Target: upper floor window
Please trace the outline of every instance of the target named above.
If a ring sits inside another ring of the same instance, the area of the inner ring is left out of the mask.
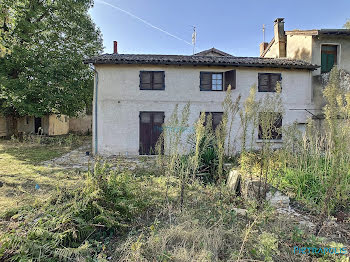
[[[200,90],[203,91],[222,91],[227,89],[227,88],[229,84],[233,90],[236,86],[236,71],[234,70],[229,70],[231,71],[221,72],[200,72]]]
[[[282,73],[259,73],[258,76],[258,92],[276,92],[276,88],[277,82],[281,82],[282,79],[281,74]]]
[[[203,91],[222,91],[223,89],[223,73],[205,72],[201,72],[200,75],[200,89]]]
[[[140,71],[140,90],[164,90],[165,88],[165,75],[164,71]]]
[[[259,122],[258,139],[277,140],[281,140],[282,138],[282,114],[277,112],[260,112],[259,115]]]
[[[330,72],[333,67],[333,66],[337,64],[337,55],[338,49],[337,45],[322,45],[321,48],[321,73],[325,73]]]

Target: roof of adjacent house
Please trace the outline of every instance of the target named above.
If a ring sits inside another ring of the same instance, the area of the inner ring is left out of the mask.
[[[217,49],[213,47],[213,48],[199,52],[200,53],[193,54],[196,56],[231,56],[232,58],[232,55]]]
[[[309,35],[328,36],[350,36],[350,29],[320,29],[304,30],[300,30],[296,29],[296,30],[285,31],[286,35]]]
[[[224,56],[200,55],[201,53],[194,55],[164,55],[142,54],[105,54],[93,57],[90,58],[84,61],[85,63],[100,64],[139,64],[162,65],[186,65],[219,66],[255,67],[277,68],[292,69],[301,69],[314,70],[319,67],[319,66],[300,60],[273,58],[243,57],[235,57],[230,55]]]

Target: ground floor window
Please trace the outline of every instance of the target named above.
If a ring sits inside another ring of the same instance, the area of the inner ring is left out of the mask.
[[[283,139],[282,138],[282,115],[281,113],[273,112],[260,112],[259,115],[259,122],[258,139],[277,140]]]
[[[204,125],[206,125],[209,118],[209,115],[211,115],[211,124],[214,131],[215,131],[216,127],[220,124],[222,120],[223,112],[205,112],[205,120]]]

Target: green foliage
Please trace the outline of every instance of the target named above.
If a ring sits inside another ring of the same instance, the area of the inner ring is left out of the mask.
[[[11,34],[16,23],[16,13],[13,7],[20,4],[20,1],[14,0],[3,0],[0,4],[0,54],[0,58],[9,53],[10,51],[11,46],[5,42],[7,42],[11,43],[10,38],[11,38]]]
[[[350,92],[341,88],[341,78],[338,70],[335,66],[331,72],[329,81],[324,90],[324,97],[327,103],[324,109],[325,120],[321,121],[309,119],[304,133],[298,130],[295,124],[283,127],[283,149],[274,150],[268,142],[264,140],[260,151],[255,153],[251,152],[243,152],[240,159],[241,167],[246,173],[259,177],[265,177],[266,181],[300,201],[320,212],[323,220],[329,213],[334,214],[338,211],[348,210],[348,204],[350,200],[350,150]],[[259,107],[265,112],[283,112],[280,99],[267,96]],[[271,134],[271,126],[273,126],[273,119],[266,117],[261,122],[261,127],[268,138]]]
[[[72,116],[87,107],[92,101],[93,78],[88,66],[83,64],[83,59],[96,54],[102,50],[102,42],[99,30],[95,26],[88,13],[94,1],[90,0],[77,1],[73,0],[64,0],[55,1],[47,0],[41,1],[37,0],[11,1],[4,0],[0,4],[0,21],[4,22],[0,35],[0,49],[4,50],[0,57],[0,112],[17,116],[28,115],[37,117],[53,113]]]
[[[1,248],[0,253],[0,258],[16,261],[24,261],[41,258],[42,261],[77,260],[86,257],[96,258],[103,251],[101,239],[107,240],[118,232],[123,232],[128,228],[134,217],[147,209],[149,205],[155,206],[154,198],[145,198],[147,192],[143,187],[143,192],[138,188],[139,184],[135,182],[136,178],[129,173],[121,173],[110,170],[108,166],[97,163],[93,171],[88,173],[85,186],[76,190],[68,191],[59,191],[48,200],[45,204],[21,209],[11,217],[13,227],[0,237]]]
[[[249,138],[248,133],[250,127],[252,131],[253,132],[256,125],[259,102],[257,101],[256,100],[256,93],[257,89],[256,85],[253,85],[250,90],[249,95],[243,104],[243,107],[239,112],[240,119],[242,128],[241,143],[241,147],[243,152],[247,150],[247,139]],[[251,140],[253,140],[254,135],[252,132],[251,136]]]
[[[272,256],[275,252],[278,253],[278,240],[274,234],[272,233],[263,232],[259,237],[259,242],[258,247],[259,253],[263,255],[264,259],[264,261],[273,261]]]

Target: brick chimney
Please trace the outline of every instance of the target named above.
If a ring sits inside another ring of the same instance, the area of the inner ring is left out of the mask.
[[[277,18],[274,22],[274,35],[275,45],[278,45],[277,50],[277,58],[286,57],[286,37],[284,29],[284,18]]]
[[[116,54],[118,54],[118,45],[117,41],[113,41],[114,51],[113,53]]]
[[[260,56],[262,56],[262,55],[266,49],[269,43],[265,42],[262,42],[260,45]]]

